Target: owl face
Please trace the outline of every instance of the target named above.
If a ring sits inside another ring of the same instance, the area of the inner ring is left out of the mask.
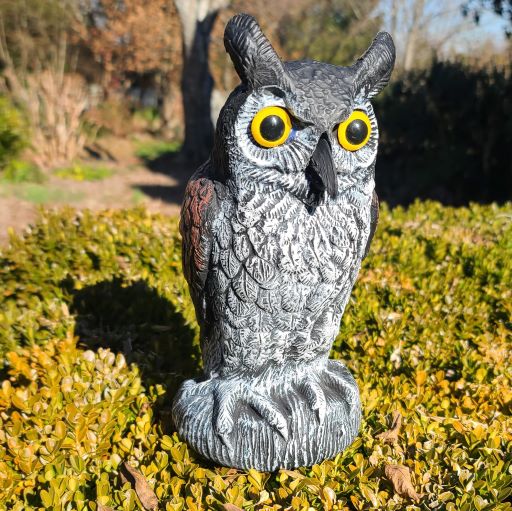
[[[394,47],[389,35],[380,33],[367,52],[352,67],[340,67],[309,61],[282,63],[252,17],[245,15],[233,17],[226,27],[225,46],[243,83],[230,96],[219,117],[216,134],[214,157],[215,166],[222,169],[223,176],[236,188],[284,189],[308,205],[316,204],[335,197],[356,182],[372,175],[377,152],[378,130],[376,119],[369,99],[379,92],[388,81],[394,62]]]

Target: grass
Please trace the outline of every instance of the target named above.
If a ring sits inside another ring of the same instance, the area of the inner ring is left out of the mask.
[[[147,162],[155,159],[165,154],[178,152],[181,146],[181,143],[176,141],[170,142],[155,140],[139,140],[135,142],[136,148],[136,156]]]
[[[132,192],[132,201],[133,205],[139,205],[144,202],[147,198],[147,197],[142,191],[138,189],[134,189]]]
[[[36,204],[40,205],[56,203],[57,204],[71,203],[80,201],[84,197],[84,193],[80,192],[70,192],[62,188],[32,183],[26,183],[15,186],[11,190],[13,195],[20,199]]]
[[[6,183],[43,183],[47,180],[45,174],[34,164],[21,160],[11,160],[0,173],[0,181]]]
[[[113,173],[111,169],[107,167],[89,165],[81,163],[75,163],[70,166],[61,168],[55,170],[54,174],[58,177],[66,179],[71,179],[77,181],[99,181],[110,177]]]
[[[37,167],[27,162],[14,160],[3,170],[0,176],[0,195],[11,195],[34,204],[42,205],[56,203],[54,204],[76,203],[84,198],[85,192],[71,192],[62,187],[46,183],[48,177]],[[58,177],[78,181],[97,181],[105,179],[111,176],[113,171],[107,167],[90,165],[82,163],[74,163],[73,165],[53,170],[53,174]]]
[[[12,195],[20,199],[39,205],[52,204],[76,203],[84,198],[85,192],[71,192],[61,187],[47,183],[47,177],[41,169],[31,163],[19,160],[13,160],[3,169],[0,175],[0,196]],[[81,163],[75,163],[68,167],[60,168],[52,171],[57,177],[79,181],[97,181],[105,179],[112,175],[112,170],[106,167],[89,165]]]
[[[168,408],[180,382],[200,371],[198,329],[182,271],[177,221],[139,209],[94,214],[66,209],[57,213],[46,213],[24,238],[12,236],[10,247],[0,252],[0,356],[5,380],[0,387],[0,508],[17,511],[74,509],[92,511],[150,509],[155,499],[162,510],[370,510],[511,511],[512,479],[512,205],[447,208],[435,203],[417,203],[406,210],[382,208],[381,219],[369,257],[365,260],[330,356],[344,360],[358,382],[364,410],[360,435],[345,452],[316,466],[272,473],[232,470],[210,464],[190,450],[174,433]]]
[[[71,192],[63,188],[35,183],[27,182],[23,183],[12,184],[8,183],[0,183],[0,196],[14,196],[22,200],[39,205],[64,204],[70,204],[78,202],[86,196],[83,192]]]

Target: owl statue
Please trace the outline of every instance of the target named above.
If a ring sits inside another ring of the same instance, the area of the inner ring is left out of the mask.
[[[219,464],[242,469],[252,468],[264,471],[315,464],[342,451],[357,436],[362,412],[357,384],[344,364],[328,358],[362,261],[368,251],[378,220],[378,200],[373,186],[378,137],[377,123],[370,101],[387,84],[394,65],[395,52],[391,35],[380,32],[364,55],[348,68],[314,61],[282,62],[253,17],[243,14],[234,16],[225,27],[224,43],[242,83],[229,96],[219,116],[211,157],[192,176],[186,188],[180,226],[183,242],[183,266],[199,323],[204,372],[202,377],[184,382],[174,400],[172,414],[179,436],[198,453]]]

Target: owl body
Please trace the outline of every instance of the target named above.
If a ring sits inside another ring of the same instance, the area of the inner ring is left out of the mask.
[[[225,46],[242,81],[220,111],[211,158],[191,177],[185,193],[180,225],[183,242],[183,266],[200,327],[204,376],[183,383],[173,403],[173,419],[180,436],[202,455],[221,464],[244,469],[272,470],[314,464],[341,451],[352,442],[360,426],[361,408],[357,383],[343,363],[327,358],[363,259],[367,253],[379,218],[374,179],[378,137],[377,121],[369,100],[387,84],[394,61],[394,48],[389,34],[380,33],[365,54],[353,66],[342,68],[313,61],[282,63],[252,16],[236,15],[226,26]]]
[[[328,199],[312,213],[305,204],[285,190],[255,186],[236,190],[236,195],[229,190],[219,202],[219,212],[213,223],[213,243],[205,289],[205,299],[212,304],[203,339],[204,366],[208,374],[230,375],[240,370],[258,374],[270,365],[307,363],[322,357],[326,358],[339,328],[340,320],[360,266],[353,261],[361,261],[370,233],[370,214],[374,181],[370,179],[334,199]]]

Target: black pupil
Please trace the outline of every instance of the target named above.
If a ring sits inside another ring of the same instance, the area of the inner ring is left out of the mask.
[[[260,127],[260,132],[262,136],[265,140],[271,141],[275,141],[279,139],[283,136],[285,129],[285,123],[279,116],[275,115],[269,115],[262,120]]]
[[[368,134],[368,126],[362,119],[356,119],[348,124],[346,131],[346,137],[348,141],[352,144],[357,145],[362,143],[366,138]]]

